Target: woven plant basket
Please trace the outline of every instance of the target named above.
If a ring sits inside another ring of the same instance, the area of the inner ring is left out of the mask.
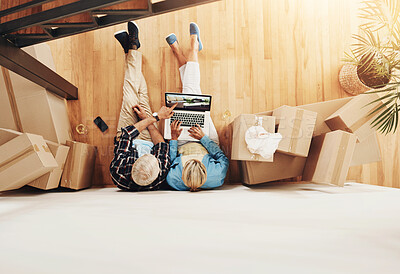
[[[340,84],[344,90],[346,92],[351,95],[357,95],[365,92],[366,91],[372,89],[362,83],[359,78],[357,72],[357,66],[352,64],[346,64],[342,66],[342,67],[339,74],[339,80]]]

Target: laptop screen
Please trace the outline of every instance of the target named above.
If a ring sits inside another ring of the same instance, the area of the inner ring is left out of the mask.
[[[178,104],[175,109],[176,110],[200,111],[210,111],[211,107],[211,96],[209,95],[181,94],[183,93],[165,93],[165,98],[166,106],[171,108],[174,104],[178,103]]]

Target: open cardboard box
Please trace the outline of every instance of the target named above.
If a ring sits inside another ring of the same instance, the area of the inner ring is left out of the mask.
[[[232,140],[232,144],[231,159],[234,160],[252,161],[269,162],[273,162],[273,157],[266,159],[261,156],[257,154],[253,154],[248,150],[245,138],[246,131],[251,127],[256,125],[258,120],[262,122],[262,126],[267,132],[274,133],[275,131],[275,117],[271,116],[248,114],[242,114],[235,118],[232,124],[233,131]]]

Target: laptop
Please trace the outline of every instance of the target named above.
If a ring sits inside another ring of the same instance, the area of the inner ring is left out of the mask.
[[[211,102],[212,96],[208,95],[189,94],[177,93],[165,93],[165,101],[167,107],[171,107],[175,104],[178,103],[174,110],[174,115],[170,118],[165,120],[164,127],[164,139],[171,139],[171,130],[170,125],[173,121],[178,120],[182,122],[181,127],[183,129],[181,134],[178,140],[193,141],[198,141],[190,136],[188,130],[193,126],[197,124],[201,127],[204,133],[209,136],[210,130],[209,126],[211,120],[210,116]]]

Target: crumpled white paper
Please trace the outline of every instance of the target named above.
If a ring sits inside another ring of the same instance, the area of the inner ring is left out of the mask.
[[[252,153],[261,155],[263,158],[268,159],[272,157],[278,147],[279,144],[282,139],[282,135],[279,133],[270,133],[266,131],[263,127],[259,126],[252,126],[246,131],[245,135],[245,139],[247,146],[248,150]]]

